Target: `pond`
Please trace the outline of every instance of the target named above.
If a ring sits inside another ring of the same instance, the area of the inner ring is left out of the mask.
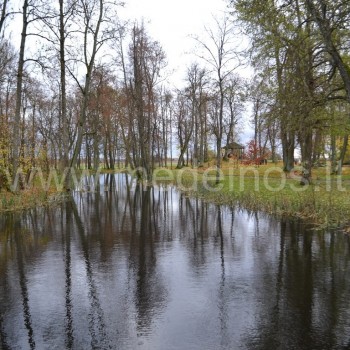
[[[350,237],[337,233],[312,231],[300,222],[279,220],[265,215],[207,203],[184,196],[171,186],[144,188],[135,184],[125,175],[101,176],[101,186],[97,192],[76,192],[73,200],[51,208],[38,208],[27,212],[0,216],[0,349],[199,349],[350,349]]]

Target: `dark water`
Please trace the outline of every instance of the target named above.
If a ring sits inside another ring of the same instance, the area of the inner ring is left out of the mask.
[[[128,189],[126,176],[118,175],[98,193],[76,193],[75,200],[51,209],[37,209],[25,214],[0,216],[0,325],[1,349],[235,349],[350,349],[350,277],[349,238],[340,234],[311,231],[299,224],[217,206],[186,198],[171,188],[144,189],[134,186]]]

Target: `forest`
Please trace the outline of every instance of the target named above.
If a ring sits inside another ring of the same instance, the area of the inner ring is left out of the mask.
[[[350,75],[349,44],[350,2],[346,0],[227,0],[227,13],[214,21],[214,26],[203,28],[203,37],[192,37],[198,59],[187,66],[183,86],[175,88],[167,81],[167,54],[157,40],[149,35],[146,23],[121,20],[118,16],[119,9],[126,4],[113,0],[1,0],[0,12],[0,188],[9,190],[9,173],[13,179],[19,171],[27,176],[38,168],[48,173],[52,166],[69,177],[70,169],[83,167],[89,169],[126,167],[141,170],[139,176],[148,180],[156,167],[168,167],[173,164],[179,168],[186,166],[199,167],[212,159],[218,170],[227,157],[221,150],[227,145],[240,141],[241,124],[244,114],[250,121],[253,137],[247,148],[255,150],[244,157],[267,157],[274,162],[281,156],[284,171],[288,173],[294,168],[296,149],[300,152],[304,183],[309,183],[313,167],[329,159],[333,172],[339,174],[346,159],[350,124]],[[19,47],[14,46],[12,34],[14,24],[21,33]],[[253,70],[252,79],[240,75],[241,68],[248,66]],[[243,49],[238,40],[248,43]]]

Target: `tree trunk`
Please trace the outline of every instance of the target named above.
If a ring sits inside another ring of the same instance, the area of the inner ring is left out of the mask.
[[[284,172],[289,173],[294,167],[294,152],[295,146],[294,133],[292,132],[283,132],[282,131],[281,136],[283,155],[283,168]]]
[[[96,129],[95,132],[93,136],[93,168],[94,170],[98,170],[99,166],[99,146],[98,133]],[[107,138],[107,135],[106,136]]]
[[[70,174],[72,168],[76,167],[78,159],[81,149],[86,121],[88,104],[93,67],[94,68],[96,54],[98,49],[98,41],[100,28],[103,18],[103,10],[104,4],[103,0],[99,0],[99,13],[98,18],[94,32],[93,37],[93,42],[91,50],[91,56],[89,60],[85,54],[85,62],[86,70],[85,81],[85,85],[82,91],[83,99],[77,127],[78,129],[77,134],[77,138],[69,168],[66,177],[65,186],[68,191],[71,187]],[[88,28],[89,24],[89,21],[87,21],[84,36],[84,49],[86,55],[88,40],[88,31],[92,28]]]
[[[4,0],[2,5],[0,21],[0,34],[2,37],[2,34],[4,26],[5,20],[8,14],[7,13],[7,6],[8,0]]]
[[[337,175],[341,175],[342,173],[342,167],[344,160],[347,149],[348,143],[348,135],[345,135],[343,141],[343,143],[339,160],[338,162]]]
[[[337,160],[336,141],[336,137],[335,135],[331,135],[331,174],[336,174],[337,172]]]
[[[217,139],[217,158],[216,165],[217,169],[216,176],[216,184],[218,184],[220,180],[221,159],[222,158],[221,153],[222,142],[223,126],[223,114],[224,100],[223,81],[221,75],[220,67],[218,70],[218,74],[220,93],[220,101],[219,118],[218,122]]]
[[[344,61],[340,55],[339,51],[335,45],[333,28],[331,28],[329,19],[326,16],[326,11],[322,14],[317,10],[314,4],[313,0],[306,0],[306,5],[313,18],[313,20],[317,23],[327,51],[331,57],[331,63],[338,68],[339,72],[344,84],[347,95],[348,100],[350,103],[350,70],[348,65]],[[322,0],[321,2],[322,7],[326,10],[327,8],[326,4]]]
[[[62,142],[63,150],[62,169],[68,167],[69,163],[69,127],[67,115],[66,76],[65,53],[65,37],[64,14],[64,5],[63,0],[59,0],[59,11],[60,13],[59,18],[60,48],[59,52],[60,62],[60,78],[61,92],[60,109],[62,121]]]
[[[302,139],[300,143],[303,169],[302,174],[302,178],[300,182],[301,185],[307,185],[311,183],[312,160],[312,148],[313,150],[312,143],[312,130],[306,130],[308,129],[304,130],[304,134]]]
[[[28,20],[27,16],[28,4],[28,0],[24,0],[23,6],[22,23],[22,28],[20,48],[19,55],[17,73],[16,99],[16,103],[13,128],[12,139],[13,150],[12,155],[12,170],[13,180],[15,177],[19,166],[20,148],[20,142],[21,138],[20,134],[21,128],[21,118],[22,102],[23,82],[24,60],[25,46],[27,34]]]

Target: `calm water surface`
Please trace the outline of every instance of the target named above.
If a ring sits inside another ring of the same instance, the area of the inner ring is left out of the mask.
[[[350,274],[349,237],[327,232],[312,232],[300,224],[218,206],[187,198],[170,187],[146,189],[128,185],[130,180],[124,175],[101,178],[102,186],[98,193],[75,193],[73,202],[67,202],[56,208],[34,210],[24,214],[2,215],[0,222],[0,349],[185,349],[350,349]]]

